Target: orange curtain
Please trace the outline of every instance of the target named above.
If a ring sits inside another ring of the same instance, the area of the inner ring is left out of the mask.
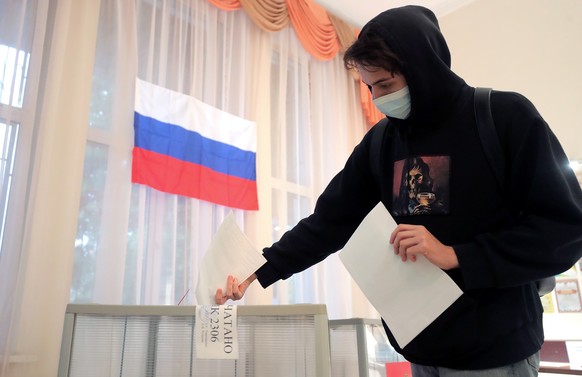
[[[344,52],[357,38],[357,33],[355,29],[349,24],[343,20],[330,13],[329,14],[329,18],[336,32],[340,47],[340,52]]]
[[[332,60],[337,54],[346,50],[357,37],[359,30],[341,19],[328,12],[312,0],[208,0],[208,2],[220,9],[227,11],[234,11],[242,8],[258,27],[269,32],[276,32],[291,24],[306,51],[319,60]],[[376,108],[372,101],[371,96],[366,86],[362,84],[360,92],[361,104],[368,123],[371,127],[382,119],[383,115]],[[359,75],[353,73],[354,79],[359,80]]]
[[[289,25],[290,19],[285,0],[240,0],[241,5],[245,11],[257,26],[268,32],[275,32],[281,30]]]
[[[228,11],[236,10],[241,8],[241,4],[239,0],[208,0],[209,2],[210,3],[218,8],[223,10]]]
[[[298,36],[305,49],[314,57],[319,60],[331,60],[336,56],[339,50],[339,44],[336,32],[325,9],[310,0],[287,0],[287,5],[291,21]]]

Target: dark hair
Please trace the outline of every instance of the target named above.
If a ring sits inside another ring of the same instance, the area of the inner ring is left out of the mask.
[[[394,74],[399,74],[402,70],[402,62],[394,52],[390,48],[379,32],[372,29],[373,25],[368,25],[368,28],[360,34],[358,38],[345,52],[343,57],[344,65],[347,70],[356,69],[358,65],[366,67],[382,68]]]

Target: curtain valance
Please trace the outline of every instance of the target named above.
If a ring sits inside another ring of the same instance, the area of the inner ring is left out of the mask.
[[[319,60],[332,60],[340,50],[345,50],[354,40],[358,30],[354,27],[329,14],[325,9],[311,0],[207,0],[213,5],[225,11],[237,10],[242,8],[256,24],[264,30],[272,32],[280,30],[285,27],[291,22],[304,48],[315,58]]]
[[[322,7],[311,0],[207,0],[213,5],[223,10],[228,11],[243,9],[258,27],[266,31],[271,32],[279,31],[291,24],[306,51],[316,59],[324,61],[333,59],[339,53],[344,51],[354,42],[360,30],[350,24],[328,12]],[[384,116],[374,107],[369,91],[364,87],[360,92],[361,101],[368,124],[373,125]],[[354,77],[359,80],[357,73]]]

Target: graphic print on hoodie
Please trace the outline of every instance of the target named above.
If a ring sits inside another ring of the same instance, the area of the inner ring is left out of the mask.
[[[449,214],[449,196],[450,156],[420,156],[397,161],[394,163],[393,210],[394,214],[402,216],[413,215],[442,215]]]

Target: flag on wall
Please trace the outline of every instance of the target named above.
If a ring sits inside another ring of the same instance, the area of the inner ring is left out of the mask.
[[[256,176],[256,124],[252,122],[214,108],[192,97],[137,79],[136,86],[134,119],[135,141],[133,152],[132,182],[146,185],[161,191],[195,198],[230,207],[248,210],[258,210]]]

